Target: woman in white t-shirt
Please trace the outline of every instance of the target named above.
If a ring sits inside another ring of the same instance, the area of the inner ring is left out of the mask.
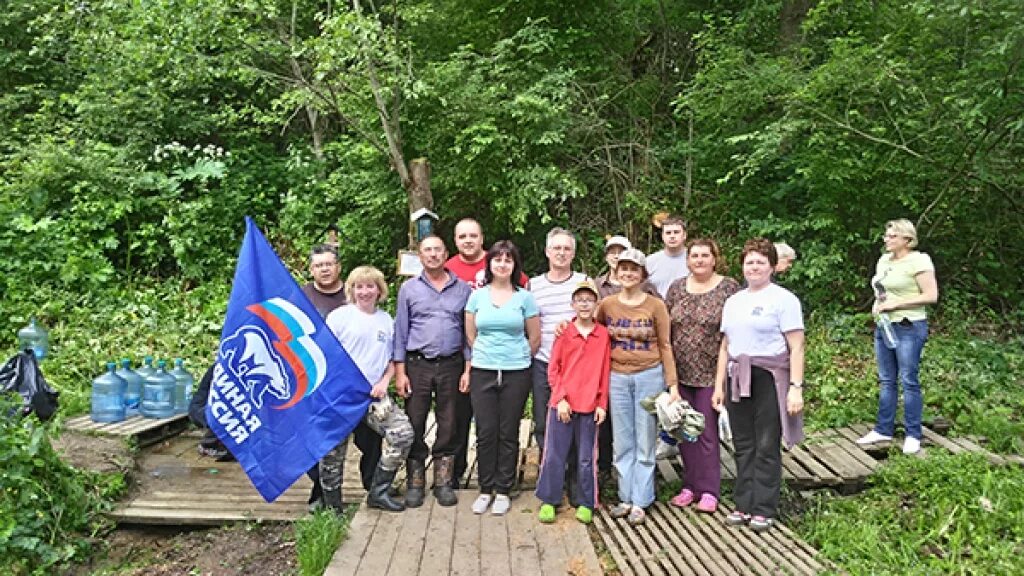
[[[344,286],[348,304],[336,309],[327,316],[326,324],[372,386],[370,393],[372,400],[363,421],[386,440],[367,498],[367,504],[371,507],[391,511],[403,511],[405,506],[400,502],[392,499],[388,493],[399,466],[405,461],[414,439],[413,428],[407,416],[389,397],[388,388],[395,371],[393,360],[394,325],[391,315],[377,307],[379,302],[387,300],[388,288],[382,273],[372,266],[360,266],[350,272]],[[348,442],[347,437],[320,461],[320,480],[326,504],[332,508],[341,509],[340,492],[343,468]]]
[[[801,304],[795,295],[772,282],[772,275],[778,259],[774,245],[765,238],[755,238],[744,243],[741,259],[747,287],[726,300],[722,314],[721,330],[723,334],[711,406],[727,410],[733,433],[736,468],[734,492],[735,510],[725,520],[730,525],[748,524],[755,532],[770,529],[778,507],[782,473],[781,442],[791,447],[803,438],[802,426],[804,361],[804,329]]]
[[[895,427],[895,418],[899,394],[897,378],[902,382],[904,401],[904,419],[905,435],[903,453],[912,454],[920,451],[922,407],[923,402],[918,375],[921,355],[929,333],[925,305],[936,303],[938,296],[938,289],[933,265],[929,255],[913,250],[917,245],[916,229],[908,219],[888,221],[883,239],[886,251],[877,262],[875,274],[871,281],[876,297],[872,311],[878,320],[874,341],[880,387],[877,421],[874,429],[857,441],[860,445],[892,440]],[[896,345],[892,348],[886,345],[881,328],[887,321],[891,326]]]

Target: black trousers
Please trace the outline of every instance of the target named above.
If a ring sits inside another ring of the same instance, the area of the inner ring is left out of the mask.
[[[731,394],[731,382],[726,391],[726,406],[732,431],[737,473],[733,495],[737,510],[749,514],[771,518],[776,515],[780,497],[782,471],[780,410],[773,376],[769,371],[752,366],[751,377],[751,396],[734,403]]]
[[[470,375],[470,394],[476,419],[478,475],[481,493],[509,494],[514,483],[519,457],[519,429],[526,401],[531,389],[530,369],[516,370],[491,370],[472,368]]]
[[[458,447],[456,422],[457,406],[460,397],[469,397],[458,391],[459,379],[465,367],[465,361],[459,356],[432,360],[411,356],[406,360],[406,371],[411,383],[412,393],[405,403],[406,412],[412,424],[415,437],[408,459],[425,462],[428,455],[439,457],[455,455]],[[433,402],[435,406],[436,434],[432,449],[428,448],[425,441],[426,423]]]
[[[457,393],[456,405],[455,435],[454,439],[455,445],[454,455],[455,457],[453,479],[460,483],[468,467],[467,457],[469,442],[470,427],[474,416],[474,411],[471,399],[469,394]]]

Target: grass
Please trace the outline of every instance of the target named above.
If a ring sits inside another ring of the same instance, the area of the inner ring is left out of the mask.
[[[896,456],[871,478],[867,490],[855,496],[842,498],[821,497],[795,524],[798,533],[827,557],[850,574],[1024,574],[1024,471],[1019,467],[992,467],[981,455],[948,455],[935,450],[925,458]]]
[[[347,535],[350,523],[358,507],[350,504],[342,515],[337,515],[333,511],[321,509],[295,522],[296,550],[301,575],[306,576],[319,576],[323,574],[339,545]]]

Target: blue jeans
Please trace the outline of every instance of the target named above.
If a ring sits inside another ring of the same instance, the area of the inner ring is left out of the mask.
[[[879,406],[875,431],[886,436],[894,436],[895,418],[899,396],[897,379],[902,383],[904,402],[904,424],[906,435],[918,439],[922,438],[921,427],[923,403],[919,379],[919,365],[923,349],[928,337],[928,324],[926,319],[909,323],[893,323],[892,326],[899,341],[895,350],[888,349],[883,342],[880,330],[876,328],[874,341],[880,387]]]
[[[620,501],[644,508],[650,506],[655,498],[655,453],[658,428],[655,416],[649,413],[640,406],[640,400],[665,391],[663,369],[660,364],[652,368],[632,374],[612,372],[610,378],[609,404],[614,422],[613,431],[613,462],[618,475],[618,489]]]

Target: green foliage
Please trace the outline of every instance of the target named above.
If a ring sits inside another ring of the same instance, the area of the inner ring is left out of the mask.
[[[42,287],[21,299],[5,299],[0,304],[9,313],[0,324],[0,348],[12,355],[15,349],[14,336],[33,314],[50,329],[51,355],[39,366],[50,384],[60,392],[60,413],[67,416],[89,411],[91,380],[102,372],[106,361],[127,357],[138,363],[145,354],[170,361],[176,357],[184,358],[188,369],[198,378],[210,363],[219,337],[227,300],[229,287],[222,284],[210,284],[191,290],[183,290],[179,284],[144,282],[113,287],[107,290],[87,293],[71,293]]]
[[[324,573],[336,550],[347,534],[350,523],[357,509],[357,506],[348,506],[343,514],[339,515],[332,511],[321,509],[295,522],[296,549],[301,575],[306,576],[319,576]]]
[[[89,543],[86,537],[99,521],[97,514],[108,500],[118,495],[124,488],[123,478],[118,475],[103,475],[78,471],[65,464],[50,445],[50,430],[32,417],[22,419],[0,417],[0,498],[0,557],[6,572],[16,574],[45,573],[56,565],[89,553]],[[0,415],[12,408],[11,397],[0,398]]]
[[[797,526],[797,531],[825,556],[850,574],[1012,574],[1024,571],[1024,561],[1020,553],[1020,544],[1024,539],[1024,471],[1019,467],[993,467],[980,455],[948,455],[935,452],[924,458],[896,456],[870,478],[868,490],[854,497],[822,500],[808,512]]]

